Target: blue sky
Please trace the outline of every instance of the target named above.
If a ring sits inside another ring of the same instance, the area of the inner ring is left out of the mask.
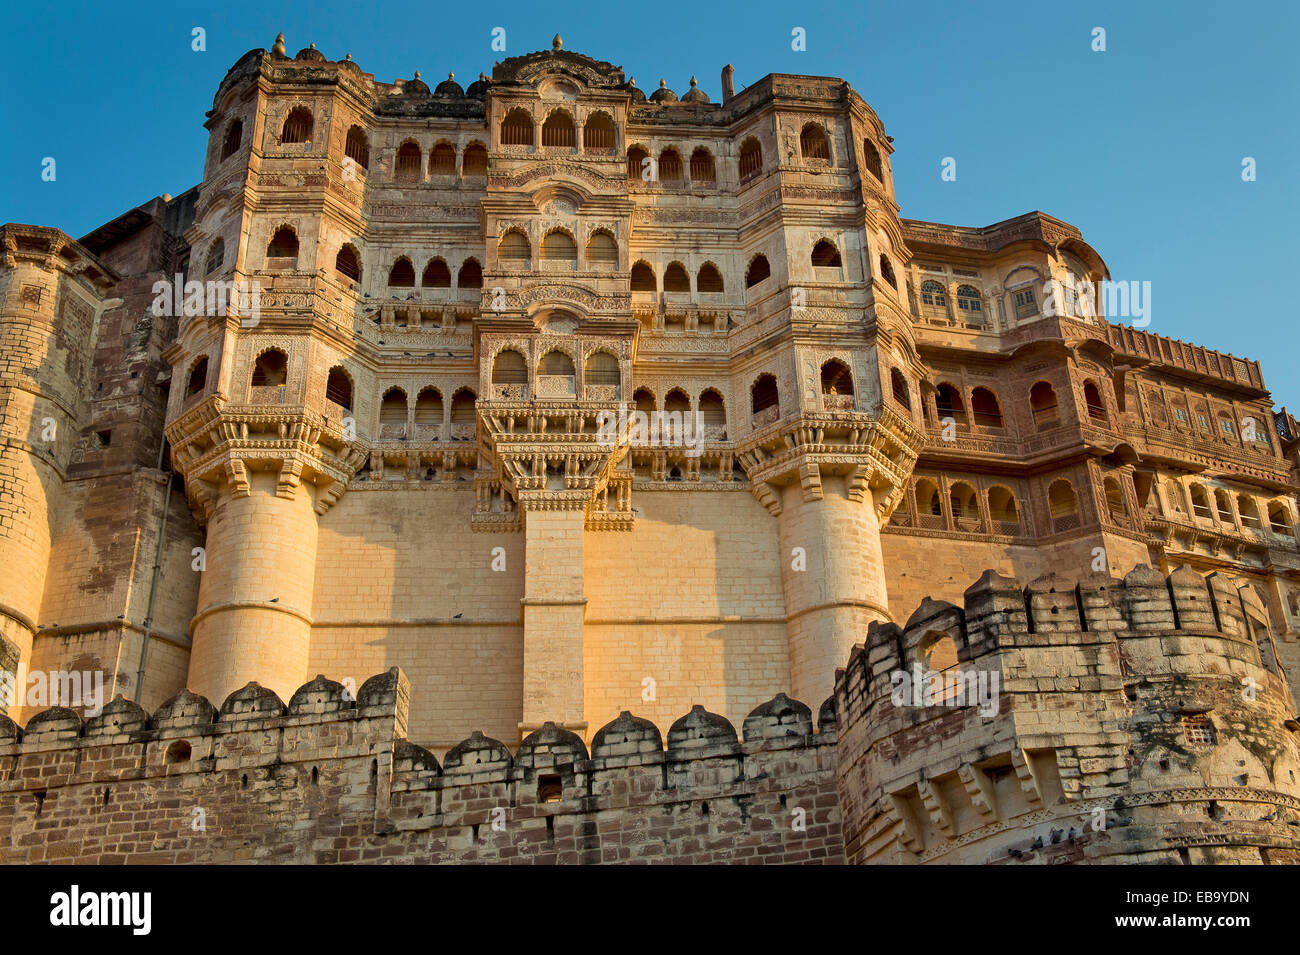
[[[680,95],[694,73],[713,100],[720,98],[720,68],[733,63],[739,88],[772,71],[842,76],[874,107],[895,140],[894,175],[903,216],[981,226],[1037,208],[1074,223],[1106,260],[1115,279],[1152,282],[1150,330],[1260,360],[1277,404],[1300,411],[1292,280],[1300,139],[1297,52],[1300,4],[1280,1],[1244,4],[1143,2],[1071,4],[1017,2],[901,4],[860,2],[708,4],[584,3],[300,3],[229,3],[21,5],[10,9],[3,40],[4,95],[0,99],[1,220],[53,225],[77,236],[161,192],[177,194],[199,181],[205,143],[204,114],[225,71],[249,48],[268,47],[283,29],[290,54],[312,42],[333,60],[349,52],[363,69],[388,82],[419,70],[431,86],[452,70],[464,86],[500,58],[546,48],[557,31],[568,48],[619,64],[649,93],[663,76]],[[41,161],[49,155],[57,160],[57,181],[41,182]],[[940,180],[941,160],[957,159],[957,181]],[[506,53],[491,51],[492,29],[506,28]],[[1242,182],[1242,158],[1256,159],[1257,181]],[[1106,52],[1091,50],[1093,28],[1106,29]],[[190,49],[195,26],[206,30],[206,52]],[[807,50],[792,50],[793,28],[806,30]]]

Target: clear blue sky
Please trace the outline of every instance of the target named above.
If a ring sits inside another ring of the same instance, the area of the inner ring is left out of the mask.
[[[3,66],[0,220],[57,226],[75,237],[159,193],[177,194],[199,181],[205,144],[204,115],[226,70],[249,48],[268,48],[283,29],[290,55],[313,41],[332,60],[350,52],[362,69],[387,82],[420,70],[431,86],[452,70],[464,86],[501,58],[548,47],[557,31],[569,48],[622,65],[648,93],[663,76],[680,96],[693,73],[716,101],[721,66],[734,63],[739,88],[772,71],[843,76],[875,109],[894,138],[896,191],[905,217],[981,226],[1037,208],[1076,224],[1109,264],[1113,278],[1152,282],[1151,331],[1259,359],[1277,404],[1300,411],[1293,282],[1300,146],[1297,50],[1300,3],[1011,2],[658,4],[646,3],[312,3],[231,1],[152,7],[132,2],[14,6],[6,13]],[[941,182],[940,163],[946,155],[957,159],[957,181]],[[1242,182],[1241,163],[1247,155],[1257,161],[1257,181]],[[491,51],[491,30],[506,28],[506,54]],[[41,182],[41,160],[57,160],[57,182]],[[1106,29],[1107,52],[1091,51],[1093,27]],[[205,28],[207,52],[191,51],[191,30]],[[806,29],[807,51],[791,50],[792,28]]]

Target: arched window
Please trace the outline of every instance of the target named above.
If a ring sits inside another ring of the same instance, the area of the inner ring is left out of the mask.
[[[192,757],[192,746],[187,740],[179,739],[169,744],[164,753],[164,765],[189,762]]]
[[[486,176],[488,167],[488,151],[482,143],[474,142],[465,149],[462,159],[462,176]]]
[[[1088,418],[1103,423],[1107,422],[1107,414],[1097,385],[1090,381],[1084,383],[1084,395]]]
[[[713,155],[707,148],[701,146],[696,148],[692,153],[690,161],[690,176],[692,181],[704,185],[713,185],[716,181],[716,170]]]
[[[532,146],[534,133],[534,122],[529,112],[520,106],[509,111],[502,121],[500,137],[501,144],[505,146],[515,145]]]
[[[299,241],[293,229],[287,226],[282,226],[277,229],[268,245],[267,252],[267,269],[296,269],[299,250]]]
[[[577,263],[577,250],[575,241],[569,233],[560,229],[549,231],[543,238],[541,248],[541,257],[544,268],[576,269]]]
[[[823,364],[821,368],[821,389],[823,395],[843,395],[850,396],[854,395],[854,387],[852,374],[848,366],[838,359],[831,359]]]
[[[497,354],[493,362],[492,379],[493,384],[517,385],[526,384],[528,380],[528,375],[526,363],[522,354],[512,349],[506,349]]]
[[[556,109],[548,116],[542,126],[542,146],[549,147],[571,148],[576,145],[576,131],[572,116],[565,109]]]
[[[408,403],[406,393],[400,388],[394,387],[386,391],[382,398],[380,410],[380,438],[405,438],[408,413]]]
[[[726,422],[726,417],[724,400],[719,392],[713,389],[708,389],[700,395],[698,407],[702,417],[703,423],[709,436],[725,440]]]
[[[802,159],[823,162],[829,162],[830,158],[829,146],[825,130],[819,123],[806,123],[800,132],[800,147]]]
[[[746,288],[751,288],[770,277],[770,266],[765,256],[760,254],[754,257],[749,264],[746,275]]]
[[[762,172],[763,164],[762,149],[757,139],[750,137],[743,142],[739,156],[739,175],[742,183],[752,180]]]
[[[1103,480],[1103,491],[1111,524],[1122,524],[1127,514],[1127,509],[1120,484],[1114,477],[1108,477]]]
[[[608,231],[598,230],[592,233],[588,240],[586,251],[587,266],[591,270],[612,271],[618,269],[618,246],[616,240]]]
[[[957,304],[960,311],[967,313],[967,320],[973,322],[982,322],[982,302],[979,292],[973,287],[969,285],[961,285],[957,291]]]
[[[281,386],[286,384],[287,378],[287,355],[279,349],[271,349],[264,352],[256,358],[250,384],[254,387]]]
[[[824,239],[818,241],[813,249],[811,257],[812,265],[818,268],[842,268],[842,260],[838,249],[829,241]]]
[[[353,405],[353,383],[346,371],[340,366],[334,366],[328,373],[326,385],[326,399],[341,407],[344,411],[351,412]]]
[[[576,374],[573,359],[567,354],[558,350],[552,350],[543,356],[538,367],[539,376],[559,376],[572,377]]]
[[[916,504],[921,526],[933,529],[940,529],[944,527],[942,501],[937,487],[931,480],[922,478],[917,481],[915,489]]]
[[[1293,536],[1293,523],[1287,505],[1282,501],[1273,501],[1268,504],[1268,518],[1271,530],[1276,534],[1283,536]]]
[[[209,250],[205,263],[205,269],[204,274],[209,277],[219,272],[224,264],[224,239],[218,238],[212,244]]]
[[[751,389],[751,403],[752,413],[756,414],[771,409],[776,409],[776,413],[770,417],[774,420],[779,416],[779,396],[776,378],[770,374],[762,374],[756,381]]]
[[[963,481],[958,481],[951,485],[949,497],[950,501],[950,508],[958,528],[962,530],[978,530],[980,518],[977,495],[974,488],[968,483]]]
[[[668,392],[665,398],[664,405],[664,411],[671,413],[678,413],[684,415],[690,411],[690,400],[687,394],[679,388],[674,388]]]
[[[583,152],[590,154],[607,154],[612,153],[615,147],[615,128],[613,122],[609,116],[602,112],[596,112],[589,115],[584,125],[583,132]]]
[[[620,398],[621,374],[618,359],[613,355],[604,351],[595,351],[588,356],[584,370],[585,385],[589,387],[598,387],[602,389],[612,389],[611,397],[616,399]]]
[[[988,491],[988,501],[990,517],[995,524],[997,532],[1004,534],[1013,534],[1018,533],[1019,517],[1016,499],[1013,493],[1007,488],[1000,486],[995,486]]]
[[[460,388],[453,396],[451,411],[451,421],[454,439],[464,439],[472,437],[477,424],[476,407],[477,396],[471,388]]]
[[[697,275],[697,291],[704,293],[722,293],[724,289],[724,283],[720,272],[713,264],[706,262],[700,269]]]
[[[441,432],[444,411],[442,396],[436,387],[428,386],[421,390],[417,398],[415,409],[415,424],[427,436],[431,434],[436,435]]]
[[[282,129],[281,142],[285,144],[302,143],[310,143],[312,139],[314,120],[311,111],[304,107],[299,106],[292,109],[285,120]]]
[[[530,244],[526,235],[519,230],[511,229],[504,233],[498,244],[498,258],[506,268],[517,269],[528,268],[531,258]]]
[[[639,388],[635,390],[633,397],[633,402],[637,410],[648,415],[656,409],[654,396],[647,388]]]
[[[1058,479],[1049,486],[1049,510],[1053,523],[1053,531],[1057,533],[1077,527],[1079,523],[1077,498],[1071,483],[1065,479]]]
[[[646,262],[639,261],[631,268],[631,292],[657,292],[656,278],[653,269]]]
[[[336,256],[335,270],[342,276],[353,281],[359,281],[360,275],[360,267],[359,256],[355,247],[350,243],[342,246]]]
[[[451,277],[449,267],[441,257],[435,257],[428,262],[422,274],[421,283],[422,287],[447,288],[451,287]]]
[[[205,391],[208,372],[208,357],[203,357],[193,366],[188,377],[184,396],[186,400]]]
[[[946,315],[946,294],[942,284],[932,280],[925,280],[921,286],[921,303],[924,308],[940,311]]]
[[[1039,381],[1033,385],[1030,391],[1030,401],[1033,417],[1038,430],[1044,430],[1059,425],[1059,410],[1056,394],[1051,384],[1045,381]]]
[[[220,159],[223,161],[238,152],[242,144],[242,119],[235,118],[229,125],[223,143]]]
[[[1254,498],[1241,494],[1237,494],[1237,508],[1243,528],[1260,529],[1261,525],[1258,508]]]
[[[668,182],[680,182],[683,178],[683,167],[680,155],[673,147],[663,150],[659,158],[658,168],[660,181]]]
[[[1209,502],[1208,494],[1203,486],[1194,483],[1190,488],[1190,494],[1194,516],[1203,518],[1208,520],[1213,518]]]
[[[1215,502],[1215,506],[1220,522],[1230,525],[1235,523],[1232,512],[1231,500],[1231,496],[1227,490],[1223,489],[1217,489],[1214,496]]]
[[[882,253],[879,258],[879,266],[881,277],[893,288],[897,290],[897,283],[892,265],[886,254]]]
[[[445,142],[440,142],[434,146],[429,158],[429,174],[434,175],[456,175],[456,152],[453,146]]]
[[[483,277],[481,264],[474,257],[465,260],[458,272],[457,283],[457,288],[481,289],[483,285]]]
[[[906,378],[899,369],[893,368],[890,375],[891,379],[891,391],[894,400],[911,412],[910,392]]]
[[[415,275],[414,268],[410,260],[405,257],[401,257],[395,262],[390,271],[388,282],[389,287],[415,287]]]
[[[974,422],[977,426],[993,428],[1003,428],[1003,416],[996,395],[989,389],[982,387],[976,387],[971,394],[971,406]]]
[[[649,169],[647,163],[649,156],[648,152],[640,146],[633,146],[627,151],[627,174],[629,181],[646,181],[649,177]]]
[[[664,292],[690,292],[690,281],[689,276],[681,262],[673,262],[668,265],[664,274]]]
[[[864,164],[868,172],[883,184],[883,170],[880,152],[869,139],[864,139],[863,146]]]
[[[408,140],[400,146],[396,157],[395,176],[396,182],[415,183],[421,181],[421,151],[418,144]]]
[[[946,383],[940,383],[936,388],[935,394],[936,410],[941,422],[947,418],[951,418],[960,425],[965,423],[965,410],[959,390],[953,385]]]
[[[349,128],[345,143],[345,156],[353,160],[356,166],[364,170],[368,169],[369,163],[369,155],[368,138],[362,127],[354,125]]]

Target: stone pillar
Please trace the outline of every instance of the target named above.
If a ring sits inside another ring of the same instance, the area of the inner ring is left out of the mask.
[[[248,472],[238,458],[227,464],[228,479],[222,488],[209,520],[197,613],[193,623],[188,687],[219,706],[229,694],[252,680],[274,691],[285,701],[310,677],[307,672],[318,528],[311,485],[282,479],[276,473]]]
[[[63,479],[76,442],[83,376],[94,338],[94,311],[82,298],[65,289],[60,256],[54,253],[64,240],[55,230],[6,226],[5,249],[9,251],[9,229],[28,232],[28,239],[46,250],[32,259],[9,254],[0,264],[0,444],[0,640],[0,666],[16,675],[19,667],[29,665],[43,600],[53,534],[61,503]],[[0,711],[22,722],[23,691],[19,687],[10,702],[0,699]]]
[[[784,488],[778,521],[791,676],[791,696],[815,708],[834,691],[834,670],[845,665],[853,644],[863,642],[870,621],[889,621],[889,616],[879,526],[871,495],[864,500],[850,500],[845,478],[822,477],[820,498],[809,500],[798,482]],[[806,564],[802,569],[796,548],[801,548]]]
[[[548,720],[586,737],[583,665],[583,629],[586,600],[584,594],[584,509],[558,510],[526,509],[524,521],[525,545],[525,582],[523,604],[524,646],[524,674],[521,739]]]

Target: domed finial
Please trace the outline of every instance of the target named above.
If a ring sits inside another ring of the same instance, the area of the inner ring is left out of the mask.
[[[345,62],[351,62],[352,58],[350,52],[345,54]]]
[[[314,42],[310,42],[309,45],[309,49],[314,50],[316,49],[315,46]]]
[[[486,73],[480,71],[479,78],[480,81],[485,82],[488,80]]]
[[[284,34],[281,31],[277,36],[273,45],[271,52],[277,55],[284,56],[286,51]]]
[[[414,79],[418,80],[421,78],[421,74],[419,70],[414,71]]]
[[[454,72],[449,72],[448,75],[448,79],[449,81],[454,80]]]
[[[665,79],[661,78],[659,85],[661,89],[667,88],[666,87],[666,83]]]
[[[635,76],[630,76],[628,80],[628,85],[634,88],[635,84]]]
[[[690,80],[690,88],[693,89],[697,88],[697,80],[695,76],[692,76]]]
[[[562,40],[561,36],[557,33],[554,38],[552,46],[553,50],[557,51],[562,48]]]

